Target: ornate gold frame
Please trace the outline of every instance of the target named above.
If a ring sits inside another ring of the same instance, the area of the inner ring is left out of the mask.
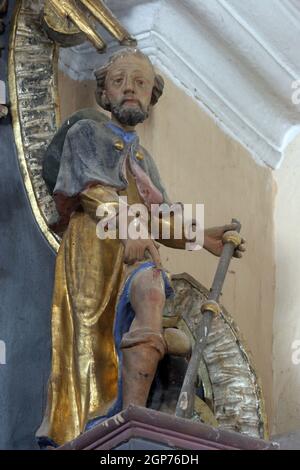
[[[57,252],[59,247],[59,239],[48,227],[49,218],[47,218],[46,204],[51,204],[49,195],[45,205],[37,193],[37,189],[28,160],[28,147],[24,141],[24,139],[30,140],[30,133],[25,131],[21,115],[25,113],[22,108],[24,101],[20,101],[20,90],[18,82],[18,65],[17,60],[25,60],[26,48],[22,47],[21,43],[26,34],[22,26],[22,22],[26,21],[26,16],[34,20],[38,21],[38,15],[35,15],[26,5],[26,12],[24,0],[18,0],[16,5],[12,23],[12,27],[10,39],[9,58],[9,69],[8,73],[10,98],[12,118],[14,134],[18,153],[19,164],[22,174],[27,195],[36,221],[41,231],[52,248]],[[53,120],[58,128],[60,121],[60,114],[57,87],[57,75],[58,49],[56,45],[44,38],[40,48],[46,47],[50,51],[49,58],[51,63],[52,71],[48,84],[53,97],[52,104],[53,109],[51,111]],[[34,38],[37,33],[32,27],[32,37]],[[35,171],[41,172],[41,167]],[[52,139],[50,133],[48,140]],[[45,64],[48,68],[50,64]],[[44,191],[46,194],[46,187]]]

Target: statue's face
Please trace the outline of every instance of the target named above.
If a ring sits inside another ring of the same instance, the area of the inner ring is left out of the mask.
[[[148,116],[155,77],[153,69],[146,59],[134,54],[118,58],[109,69],[106,79],[105,86],[105,94],[110,103],[113,116],[122,124],[133,126],[140,122],[143,122]]]

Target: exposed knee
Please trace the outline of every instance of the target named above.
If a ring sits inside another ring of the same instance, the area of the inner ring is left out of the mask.
[[[160,307],[164,305],[165,299],[165,295],[163,291],[159,286],[139,285],[134,290],[132,293],[132,298],[133,302],[138,302],[144,304],[150,305],[154,307]]]
[[[141,302],[145,302],[154,306],[163,306],[165,301],[164,284],[161,275],[157,276],[153,269],[144,273],[140,276],[135,279],[132,285],[131,296],[134,303],[136,301]]]

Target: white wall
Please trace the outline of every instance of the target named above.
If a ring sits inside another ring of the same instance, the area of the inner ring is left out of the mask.
[[[274,353],[273,357],[274,379],[274,397],[275,423],[273,432],[277,434],[300,429],[300,364],[293,364],[292,358],[293,352],[299,363],[300,355],[292,350],[293,342],[300,341],[300,157],[300,138],[298,137],[287,149],[285,158],[280,169],[273,173],[277,183],[277,194],[275,206],[276,279],[276,290],[274,324]]]

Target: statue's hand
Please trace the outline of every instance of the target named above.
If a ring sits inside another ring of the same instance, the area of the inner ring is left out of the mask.
[[[124,262],[127,264],[133,264],[138,261],[141,261],[148,257],[148,253],[149,254],[156,267],[161,270],[162,266],[159,251],[159,245],[154,240],[150,239],[140,239],[136,240],[128,239],[126,240],[122,240],[124,244],[125,248],[124,257]]]
[[[222,254],[223,246],[223,236],[225,232],[230,231],[235,231],[238,226],[235,222],[231,224],[225,226],[209,228],[204,231],[204,248],[208,251],[216,256],[220,256]],[[246,244],[245,240],[241,237],[241,244],[236,248],[233,256],[237,258],[242,258],[243,254],[246,250]]]
[[[66,47],[78,44],[87,39],[90,40],[97,50],[101,52],[105,50],[106,44],[98,32],[94,20],[98,22],[113,36],[123,45],[135,46],[137,42],[130,35],[108,8],[102,0],[79,0],[75,2],[74,0],[45,0],[43,15],[43,25],[45,30],[50,38],[61,45]]]

